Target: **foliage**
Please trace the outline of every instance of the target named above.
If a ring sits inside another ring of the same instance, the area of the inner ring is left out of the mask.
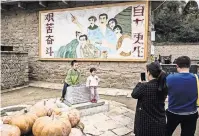
[[[194,10],[197,12],[187,12],[187,8],[186,11],[186,15],[185,12],[183,12],[187,6],[185,7],[183,2],[177,1],[168,1],[170,2],[165,2],[158,10],[154,11],[154,20],[156,35],[156,41],[159,42],[199,42],[199,10]]]

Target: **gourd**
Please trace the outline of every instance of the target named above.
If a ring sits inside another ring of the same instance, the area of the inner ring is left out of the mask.
[[[35,136],[67,136],[69,135],[71,131],[71,127],[70,123],[64,122],[60,119],[60,117],[53,114],[51,117],[46,116],[38,118],[34,124],[32,130],[32,131],[34,135]]]

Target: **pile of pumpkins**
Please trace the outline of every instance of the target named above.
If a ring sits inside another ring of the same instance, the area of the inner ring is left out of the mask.
[[[2,118],[2,123],[0,126],[1,136],[17,136],[26,135],[31,133],[35,136],[82,136],[83,134],[84,125],[80,121],[80,113],[79,111],[75,109],[71,109],[67,111],[63,112],[62,112],[60,108],[57,107],[56,102],[45,100],[47,101],[42,101],[37,103],[29,108],[21,111],[11,116],[6,116]]]

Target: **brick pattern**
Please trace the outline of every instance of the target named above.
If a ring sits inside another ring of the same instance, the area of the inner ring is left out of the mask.
[[[155,55],[158,56],[159,54],[163,56],[167,56],[172,55],[172,61],[174,61],[174,59],[180,56],[185,55],[189,56],[190,58],[194,60],[198,60],[199,62],[199,43],[197,43],[193,45],[186,44],[188,45],[182,44],[154,44],[156,45],[155,48]]]
[[[19,86],[28,84],[29,80],[28,75],[28,55],[27,53],[9,52],[1,52],[1,90]]]
[[[70,2],[74,5],[69,4],[69,5],[51,4],[50,3],[51,8],[43,8],[38,6],[38,3],[34,5],[34,3],[29,6],[27,11],[25,10],[13,7],[8,11],[2,11],[1,21],[2,31],[1,39],[3,44],[14,47],[14,51],[28,52],[29,76],[30,80],[41,81],[45,81],[57,83],[61,83],[65,77],[65,73],[70,67],[70,62],[46,61],[39,61],[39,11],[43,10],[54,9],[67,8],[67,6],[71,7],[80,6],[86,6],[92,3]],[[83,78],[82,82],[85,82],[87,77],[89,74],[89,69],[92,67],[96,67],[98,71],[98,75],[101,79],[100,87],[105,87],[110,88],[108,87],[119,88],[132,88],[136,84],[139,79],[140,75],[139,73],[145,71],[146,63],[122,62],[82,62],[80,67],[81,67],[83,74]],[[91,5],[102,4],[106,4],[111,2],[96,2]],[[150,50],[151,41],[148,40],[148,53]],[[149,40],[150,38],[150,32],[149,34]],[[150,25],[149,28],[150,31]]]

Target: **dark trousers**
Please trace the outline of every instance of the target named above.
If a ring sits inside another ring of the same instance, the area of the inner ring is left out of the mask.
[[[198,115],[198,112],[194,114],[188,115],[177,115],[172,113],[167,110],[166,112],[167,118],[167,136],[172,136],[172,135],[176,128],[180,123],[181,127],[181,136],[194,136],[196,128]]]
[[[62,92],[62,98],[65,98],[66,90],[67,92],[67,87],[69,87],[69,85],[65,82],[64,81],[64,86]]]

